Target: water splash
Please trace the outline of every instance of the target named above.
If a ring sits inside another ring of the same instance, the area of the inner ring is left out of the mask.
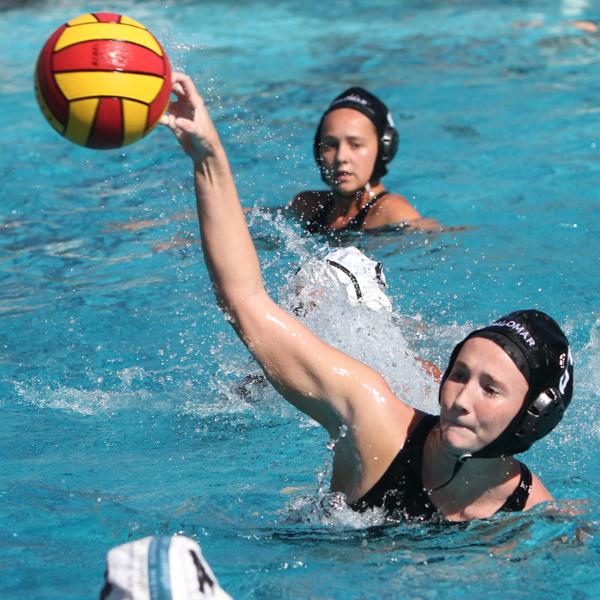
[[[99,389],[79,389],[65,386],[56,388],[46,385],[25,384],[20,382],[15,382],[15,389],[19,397],[25,402],[39,408],[59,410],[87,416],[100,414],[131,406],[137,406],[151,399],[151,393],[144,391],[130,392],[126,393],[113,391],[106,391]]]

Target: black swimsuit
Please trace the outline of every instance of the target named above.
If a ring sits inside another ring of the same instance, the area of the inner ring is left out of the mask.
[[[438,511],[424,487],[422,480],[422,466],[424,445],[428,434],[439,421],[439,416],[426,415],[421,420],[378,482],[362,497],[350,505],[352,509],[362,512],[372,507],[383,507],[386,514],[393,518],[427,520],[431,519]],[[498,512],[514,512],[523,511],[531,490],[532,479],[531,472],[524,464],[519,462],[521,477],[519,484]]]
[[[357,231],[362,229],[363,223],[368,213],[382,197],[389,192],[385,190],[375,196],[365,204],[359,212],[342,228],[338,230],[334,230],[329,227],[327,222],[330,211],[334,203],[334,198],[332,197],[317,209],[317,210],[306,224],[306,230],[311,233],[326,233],[346,231]]]

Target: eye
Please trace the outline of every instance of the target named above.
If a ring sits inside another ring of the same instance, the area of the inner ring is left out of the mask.
[[[326,138],[321,140],[320,145],[321,151],[331,149],[337,147],[337,143],[335,140]]]
[[[498,389],[491,385],[484,385],[483,388],[485,394],[492,397],[496,396],[500,394],[500,392]]]
[[[459,383],[465,383],[468,379],[468,373],[464,369],[455,367],[453,368],[448,377],[448,380]]]

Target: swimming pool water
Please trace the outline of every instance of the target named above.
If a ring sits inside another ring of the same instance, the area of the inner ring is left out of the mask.
[[[402,141],[385,183],[410,198],[423,214],[469,230],[432,235],[382,232],[345,238],[384,264],[395,311],[392,317],[349,306],[334,289],[307,319],[325,338],[381,369],[393,387],[422,407],[435,411],[435,390],[415,372],[407,347],[441,364],[466,329],[513,309],[537,306],[555,316],[571,336],[576,358],[576,391],[572,406],[558,429],[526,454],[526,460],[557,498],[582,503],[580,515],[556,517],[543,511],[450,527],[414,524],[386,528],[344,512],[327,511],[326,483],[330,460],[325,433],[283,403],[273,391],[245,378],[258,372],[216,308],[198,247],[196,223],[177,217],[194,209],[189,165],[166,130],[156,130],[146,140],[120,151],[88,151],[65,142],[44,122],[33,97],[31,69],[48,34],[68,18],[101,6],[75,1],[0,3],[0,98],[2,217],[0,228],[0,590],[10,598],[92,598],[101,588],[104,555],[111,546],[150,534],[184,533],[197,539],[224,587],[236,598],[596,598],[600,594],[598,524],[600,520],[599,397],[600,336],[598,266],[600,162],[600,36],[572,26],[575,19],[598,19],[600,2],[591,0],[511,2],[491,1],[194,2],[116,1],[101,7],[139,19],[161,39],[176,68],[190,72],[202,87],[228,150],[244,203],[258,209],[250,219],[269,288],[287,306],[294,302],[286,282],[297,266],[325,253],[331,240],[305,237],[295,226],[262,209],[284,205],[297,191],[321,185],[311,157],[313,131],[324,106],[347,85],[363,85],[380,95],[392,109]]]

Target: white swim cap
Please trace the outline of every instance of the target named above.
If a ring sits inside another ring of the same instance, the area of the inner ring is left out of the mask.
[[[390,311],[392,310],[391,301],[385,292],[386,284],[382,263],[373,261],[355,247],[340,248],[328,254],[325,258],[330,276],[344,285],[349,299],[352,304],[362,303],[374,310],[384,309]]]
[[[230,596],[222,589],[204,557],[198,544],[191,539],[183,536],[151,536],[112,548],[107,554],[105,581],[99,600],[152,600],[160,598],[162,600],[231,600]]]

